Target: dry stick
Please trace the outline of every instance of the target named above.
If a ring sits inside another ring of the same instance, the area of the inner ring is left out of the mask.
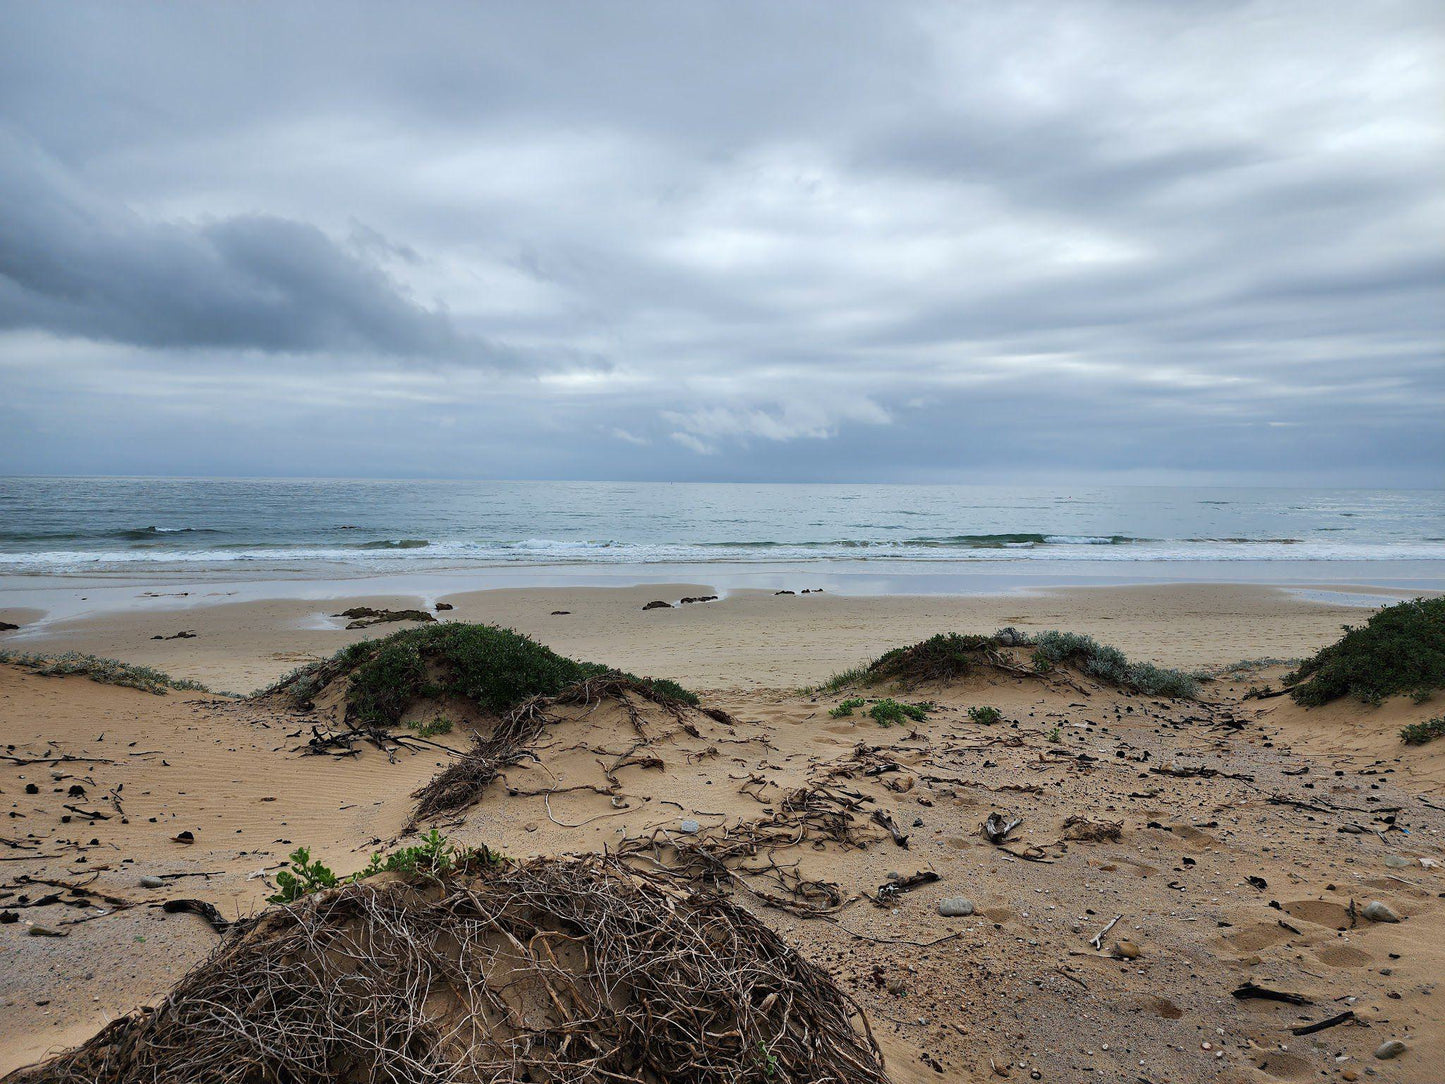
[[[1107,935],[1122,918],[1122,913],[1113,919],[1089,941],[1097,949],[1102,950],[1101,942],[1103,937]]]

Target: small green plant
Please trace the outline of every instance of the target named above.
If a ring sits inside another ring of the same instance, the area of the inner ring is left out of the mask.
[[[972,706],[967,711],[968,718],[973,722],[982,725],[992,725],[998,723],[1002,718],[1002,713],[998,708],[991,706]]]
[[[1243,700],[1264,698],[1270,696],[1273,691],[1272,687],[1267,685],[1253,685],[1249,686],[1243,696]]]
[[[853,714],[854,710],[865,705],[866,701],[861,698],[848,698],[829,711],[830,717],[835,718],[849,717]]]
[[[374,853],[366,867],[346,877],[339,877],[321,862],[311,860],[309,848],[299,847],[290,856],[291,868],[277,873],[278,893],[269,897],[270,902],[283,904],[294,902],[314,892],[358,881],[377,874],[389,872],[410,875],[440,876],[460,867],[476,862],[496,864],[502,857],[486,848],[458,848],[444,835],[434,828],[415,844],[400,848],[388,854]]]
[[[762,1069],[767,1080],[773,1080],[779,1068],[779,1062],[777,1058],[769,1049],[766,1043],[762,1039],[758,1040],[759,1054],[757,1062]]]
[[[1061,731],[1060,727],[1056,725],[1045,734],[1047,740],[1053,743],[1060,743],[1062,739]]]
[[[1445,716],[1437,716],[1427,721],[1410,724],[1402,729],[1400,733],[1402,742],[1411,745],[1422,745],[1445,736]]]
[[[923,703],[913,704],[898,702],[888,697],[874,703],[866,713],[880,725],[885,727],[901,723],[905,720],[923,721],[931,705]]]
[[[320,862],[311,860],[309,848],[299,847],[290,854],[291,869],[280,871],[276,877],[279,892],[269,898],[272,903],[290,903],[316,891],[337,886],[340,882],[332,870]]]
[[[418,737],[429,738],[449,733],[453,730],[453,722],[444,715],[437,713],[432,720],[415,723],[413,728]]]
[[[1031,659],[1033,668],[1036,673],[1042,674],[1046,674],[1052,671],[1054,667],[1054,663],[1046,653],[1041,649],[1036,649],[1033,653]]]
[[[1417,689],[1410,693],[1410,698],[1413,704],[1420,705],[1430,702],[1433,698],[1433,694],[1431,690],[1425,689]]]

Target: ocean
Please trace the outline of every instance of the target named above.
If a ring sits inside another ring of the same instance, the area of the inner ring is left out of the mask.
[[[1164,578],[1174,563],[1367,562],[1387,580],[1393,563],[1445,562],[1445,491],[1097,486],[1053,488],[957,485],[734,484],[223,479],[11,478],[0,480],[0,577],[141,575],[175,578],[371,575],[488,569],[635,569],[642,580],[654,566],[749,568],[967,569],[979,563],[1051,571],[1066,577],[1106,563],[1153,569],[1150,579]]]

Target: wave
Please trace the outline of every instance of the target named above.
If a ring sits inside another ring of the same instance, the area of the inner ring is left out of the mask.
[[[423,539],[402,539],[398,540],[378,540],[358,544],[354,548],[365,550],[402,550],[427,548],[430,544],[429,540]]]

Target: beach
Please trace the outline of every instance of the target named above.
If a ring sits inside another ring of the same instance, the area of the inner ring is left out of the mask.
[[[249,692],[379,629],[347,631],[348,618],[334,616],[353,606],[431,610],[438,601],[455,607],[438,617],[497,624],[524,632],[562,653],[711,688],[787,688],[819,682],[889,646],[910,643],[939,631],[991,632],[998,628],[1086,630],[1132,654],[1167,665],[1195,668],[1259,658],[1294,659],[1334,639],[1342,624],[1363,620],[1371,605],[1423,593],[1401,588],[1337,584],[1283,588],[1254,584],[1168,584],[1036,589],[976,596],[842,595],[813,591],[807,570],[792,573],[786,594],[747,588],[705,603],[680,602],[724,590],[708,583],[657,583],[616,588],[564,587],[448,591],[448,579],[408,594],[349,593],[347,581],[304,585],[310,597],[224,602],[232,587],[153,586],[113,589],[100,612],[46,621],[39,610],[0,607],[0,618],[23,626],[0,637],[0,646],[17,651],[75,651],[123,658],[228,691]],[[668,608],[643,609],[651,601],[669,602]],[[70,596],[98,594],[87,588],[71,590]],[[67,608],[81,604],[74,596],[60,604]]]
[[[74,586],[55,609],[3,607],[0,651],[101,654],[231,693],[249,693],[366,638],[473,621],[515,629],[562,654],[693,688],[722,721],[597,702],[558,714],[530,753],[473,806],[435,820],[458,845],[485,845],[522,861],[636,846],[688,818],[720,839],[777,819],[776,796],[839,784],[882,817],[847,828],[848,844],[768,849],[849,901],[841,926],[763,905],[765,883],[743,874],[740,902],[839,981],[871,1019],[891,1081],[986,1080],[1001,1066],[1055,1080],[1147,1069],[1150,1079],[1279,1081],[1369,1064],[1379,1079],[1425,1084],[1445,1046],[1445,1028],[1430,996],[1441,967],[1438,909],[1445,751],[1401,749],[1399,727],[1429,717],[1432,705],[1395,698],[1374,709],[1344,702],[1308,711],[1284,699],[1245,699],[1388,601],[1419,593],[1373,584],[1159,584],[1034,588],[978,595],[843,595],[815,589],[802,569],[783,588],[726,590],[704,582],[454,590],[446,578],[396,594],[355,593],[356,580],[290,586],[291,597],[222,601],[267,590],[254,584]],[[150,692],[0,664],[6,754],[0,784],[12,814],[1,908],[29,900],[0,937],[11,985],[0,1004],[0,1072],[84,1039],[106,1022],[156,998],[208,955],[218,935],[197,915],[165,912],[167,902],[198,899],[227,921],[262,907],[298,844],[340,872],[419,836],[411,798],[493,724],[462,711],[460,727],[418,744],[403,737],[375,748],[337,731],[345,704],[329,692],[296,708],[283,692],[244,700],[185,690]],[[850,693],[805,687],[942,631],[990,636],[996,629],[1085,631],[1131,658],[1204,675],[1197,700],[1130,695],[1073,669],[1035,675],[1026,651],[1001,654],[974,676],[906,690],[929,706],[923,722],[889,729],[838,707]],[[1316,1021],[1343,992],[1371,1027],[1332,1030],[1326,1043],[1288,1042],[1287,1026]],[[865,902],[870,888],[916,871],[939,880],[884,909]],[[1223,996],[1248,982],[1303,990],[1314,1009]],[[1016,843],[996,848],[978,835],[986,813],[1021,817]],[[1380,898],[1409,921],[1357,929],[1350,909]],[[1405,1035],[1411,1056],[1386,1065],[1369,1052],[1391,1035]],[[432,617],[351,628],[344,612]],[[975,915],[959,924],[936,909],[962,891]],[[992,725],[969,714],[984,702],[1005,719]],[[1078,1034],[1064,1039],[1052,1022],[1064,1013]],[[1335,831],[1363,817],[1363,836]],[[1087,940],[1118,915],[1098,948]],[[413,727],[437,710],[417,707]]]

